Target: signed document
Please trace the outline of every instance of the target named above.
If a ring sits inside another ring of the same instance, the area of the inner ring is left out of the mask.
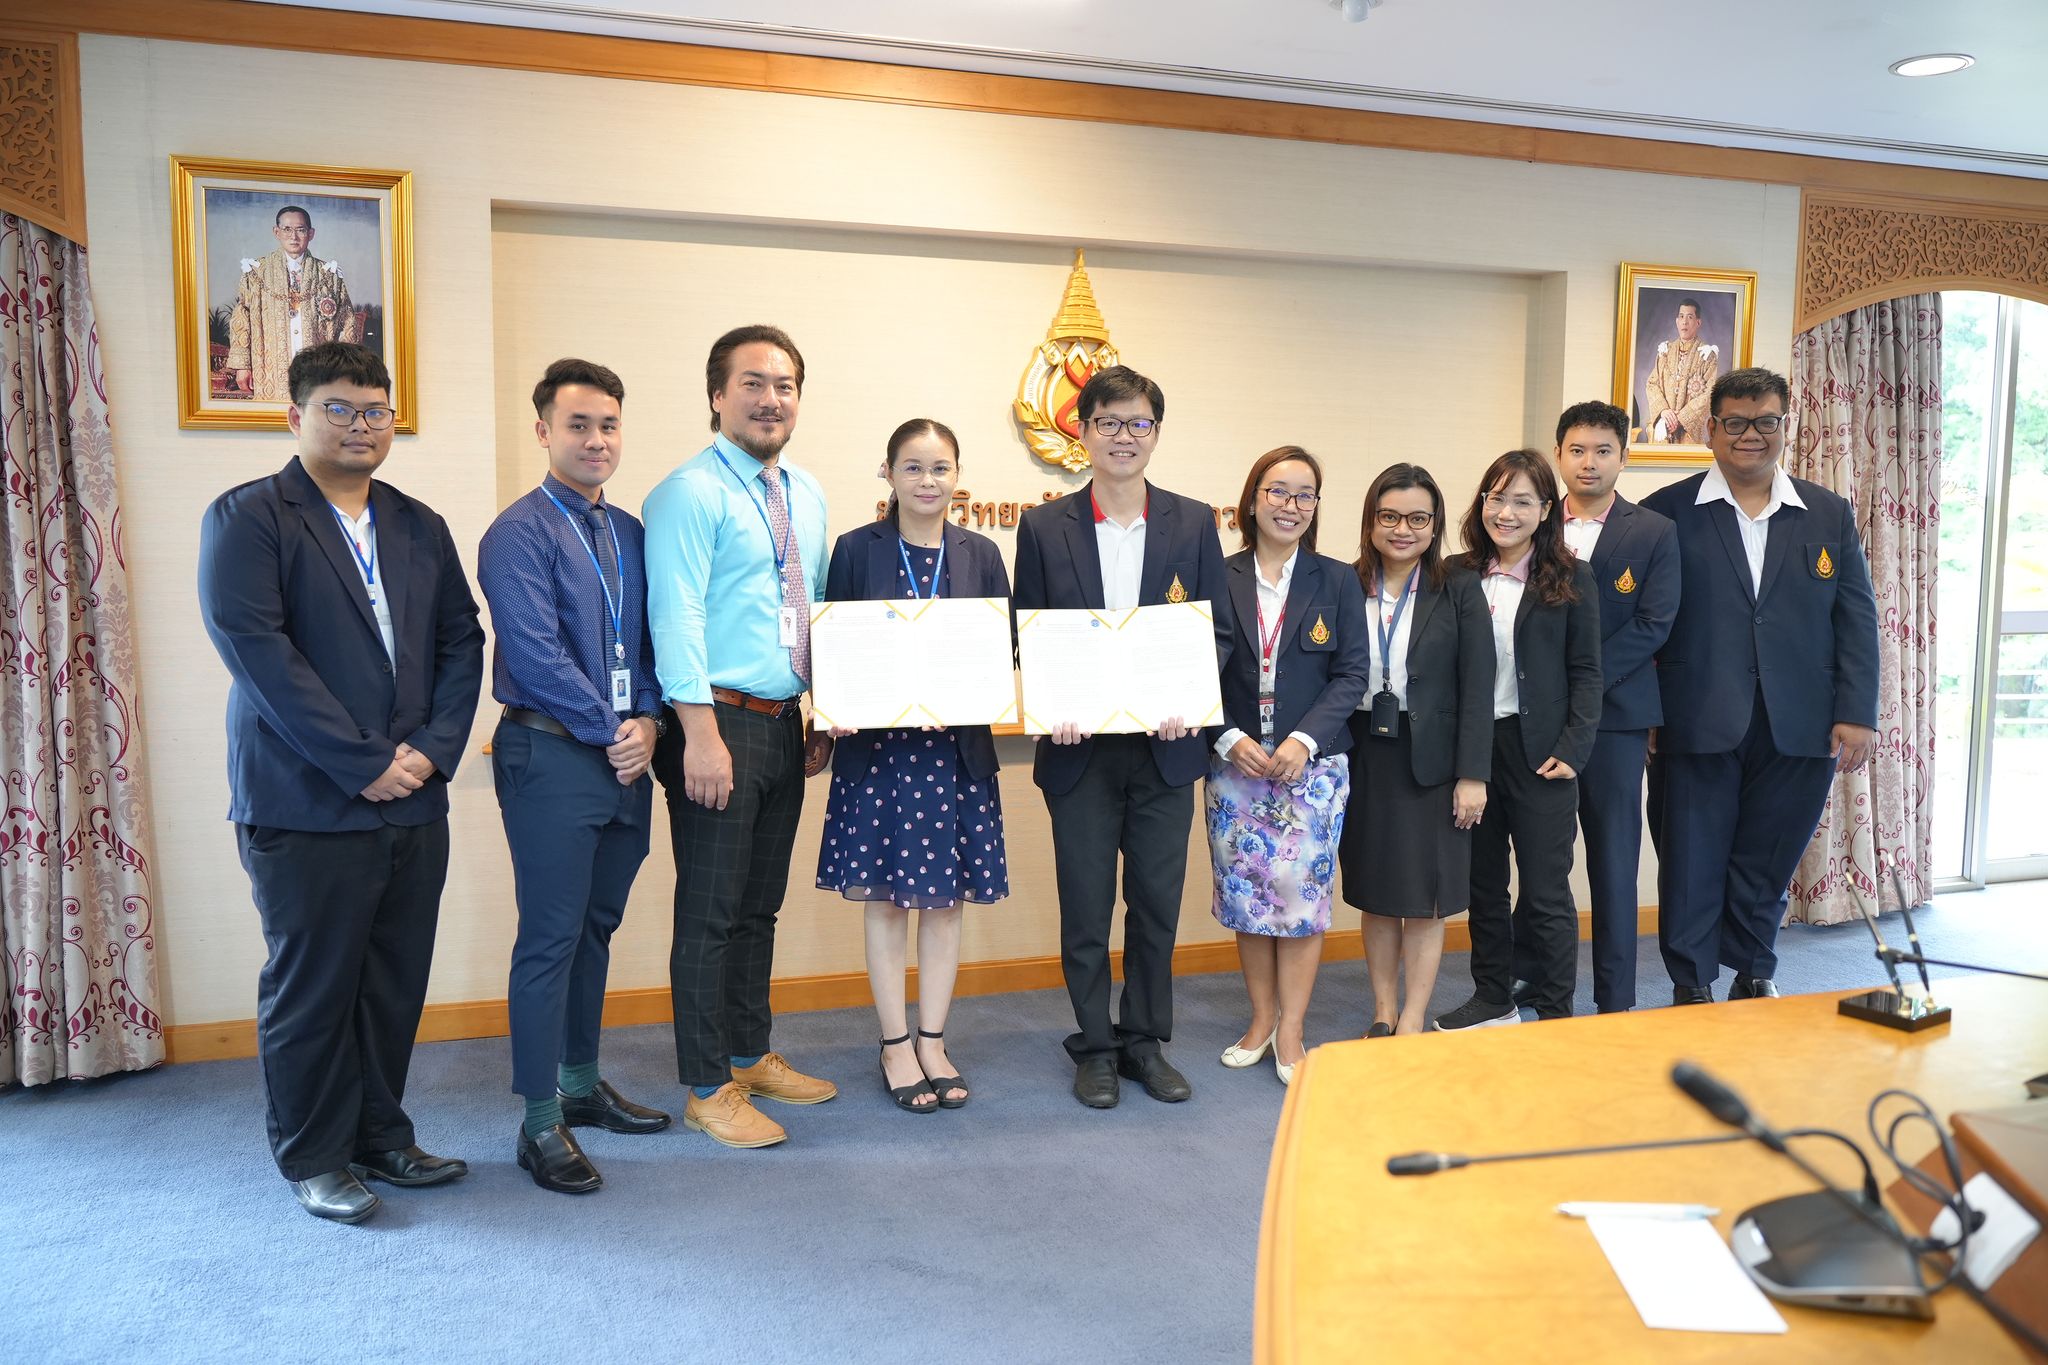
[[[812,709],[818,726],[854,729],[1011,723],[1018,718],[1009,603],[1003,598],[820,602],[812,607]]]
[[[1220,722],[1222,713],[1212,608],[1206,601],[1139,607],[1123,611],[1043,610],[1024,614],[1018,624],[1025,730],[1034,734],[1047,734],[1055,724],[1072,721],[1086,734],[1149,732],[1167,718],[1180,717],[1193,728]]]

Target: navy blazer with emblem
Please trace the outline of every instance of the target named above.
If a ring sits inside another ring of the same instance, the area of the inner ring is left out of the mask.
[[[1828,757],[1835,723],[1876,727],[1878,642],[1874,597],[1867,563],[1849,502],[1815,483],[1791,479],[1806,508],[1784,504],[1769,519],[1760,592],[1754,588],[1734,508],[1719,499],[1700,505],[1696,500],[1706,475],[1702,473],[1649,494],[1643,505],[1672,519],[1682,560],[1682,595],[1670,636],[1656,658],[1664,712],[1657,743],[1659,753],[1726,753],[1738,748],[1748,728],[1760,683],[1776,750],[1790,756]]]
[[[1682,570],[1675,527],[1667,517],[1627,501],[1617,493],[1588,563],[1599,588],[1602,668],[1605,686],[1598,729],[1602,731],[1642,731],[1662,724],[1662,702],[1653,659],[1669,635],[1681,598]]]
[[[232,678],[227,713],[231,821],[315,833],[426,825],[448,814],[447,782],[459,765],[476,713],[483,672],[483,637],[478,610],[445,522],[431,508],[374,479],[369,497],[376,518],[377,580],[391,607],[396,663],[387,655],[351,545],[326,498],[296,457],[277,474],[232,488],[211,503],[202,521],[198,586],[203,622]],[[402,741],[432,760],[437,771],[420,789],[396,800],[372,803],[360,791],[383,775]]]
[[[827,575],[825,601],[889,600],[901,596],[898,572],[902,564],[898,528],[886,519],[843,533],[834,544]],[[1010,598],[1010,583],[997,546],[988,538],[946,521],[941,534],[946,558],[936,591],[940,596],[966,598]],[[990,726],[954,727],[963,766],[973,780],[984,781],[998,771],[999,765]],[[866,731],[836,743],[832,770],[837,777],[855,778],[863,774],[874,749],[874,734]]]
[[[1316,740],[1318,759],[1351,748],[1349,719],[1367,690],[1371,665],[1365,598],[1355,570],[1342,561],[1308,552],[1298,553],[1275,646],[1274,738],[1276,742],[1299,730]],[[1236,633],[1220,680],[1225,722],[1259,740],[1259,693],[1262,649],[1255,553],[1247,549],[1226,558],[1233,620],[1224,625]]]
[[[1104,588],[1096,537],[1092,482],[1068,495],[1026,510],[1019,521],[1013,602],[1018,612],[1040,609],[1105,609]],[[1145,536],[1138,605],[1164,604],[1177,583],[1183,600],[1206,600],[1212,605],[1219,643],[1219,667],[1228,667],[1228,641],[1236,635],[1228,620],[1232,610],[1213,510],[1205,503],[1160,489],[1148,481]],[[1063,746],[1041,737],[1034,762],[1034,781],[1055,796],[1072,790],[1086,768],[1093,747],[1090,740]],[[1161,776],[1174,787],[1191,784],[1207,771],[1207,749],[1215,731],[1206,740],[1201,730],[1171,742],[1152,736],[1150,749]]]

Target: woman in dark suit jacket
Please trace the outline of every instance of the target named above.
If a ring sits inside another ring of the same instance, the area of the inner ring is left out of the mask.
[[[1504,453],[1487,469],[1463,522],[1464,567],[1480,576],[1496,648],[1489,817],[1474,837],[1470,916],[1474,995],[1435,1023],[1443,1031],[1519,1022],[1518,996],[1545,1019],[1571,1014],[1577,962],[1577,914],[1570,886],[1578,805],[1576,774],[1588,761],[1596,736],[1603,692],[1599,598],[1590,567],[1578,561],[1564,541],[1560,491],[1550,462],[1533,450]],[[1509,845],[1519,876],[1519,906],[1510,912]],[[1527,965],[1528,983],[1519,992],[1512,984],[1517,959]]]
[[[1444,942],[1443,918],[1467,908],[1472,832],[1486,806],[1491,744],[1489,709],[1494,677],[1493,647],[1476,575],[1444,564],[1439,546],[1445,512],[1441,492],[1427,469],[1403,462],[1384,469],[1367,492],[1356,572],[1368,603],[1369,683],[1365,699],[1353,716],[1353,784],[1341,852],[1345,901],[1363,912],[1363,934],[1375,1001],[1368,1038],[1423,1032]]]
[[[988,726],[832,732],[837,742],[816,885],[864,903],[867,968],[882,1029],[882,1082],[899,1106],[917,1113],[965,1105],[970,1092],[947,1058],[943,1037],[959,960],[961,901],[987,903],[1008,895],[995,746]],[[891,434],[882,473],[893,489],[885,518],[841,535],[830,559],[825,597],[829,601],[1011,596],[1007,573],[993,541],[945,521],[959,473],[958,442],[947,426],[930,419],[913,419]],[[918,910],[919,1040],[913,1047],[907,1026],[905,973],[909,915]]]
[[[1213,913],[1235,935],[1252,1011],[1251,1027],[1221,1057],[1226,1066],[1250,1067],[1272,1050],[1277,1074],[1287,1084],[1305,1052],[1302,1029],[1330,916],[1337,852],[1350,785],[1348,720],[1364,691],[1369,662],[1363,595],[1350,565],[1315,554],[1322,470],[1315,458],[1298,446],[1282,446],[1255,460],[1241,494],[1237,521],[1247,548],[1224,561],[1232,611],[1217,623],[1226,662],[1220,677],[1225,728],[1215,742],[1206,785],[1206,810],[1214,879]]]

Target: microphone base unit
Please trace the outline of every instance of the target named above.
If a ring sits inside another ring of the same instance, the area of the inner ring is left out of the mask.
[[[1928,998],[1890,990],[1874,990],[1842,998],[1838,1003],[1838,1012],[1843,1015],[1907,1032],[1916,1032],[1951,1022],[1952,1012],[1949,1006],[1937,1004]]]
[[[1853,1213],[1834,1192],[1817,1191],[1769,1201],[1739,1214],[1730,1233],[1731,1248],[1752,1279],[1772,1298],[1802,1306],[1932,1321],[1935,1307],[1919,1276],[1915,1258],[1903,1245]],[[1879,1209],[1878,1217],[1891,1224],[1890,1216]]]

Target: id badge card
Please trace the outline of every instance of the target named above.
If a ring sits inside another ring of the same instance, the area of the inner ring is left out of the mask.
[[[1259,696],[1259,715],[1262,740],[1270,742],[1274,733],[1275,717],[1275,697],[1269,693]]]
[[[1390,690],[1381,690],[1372,697],[1369,724],[1370,735],[1377,738],[1396,739],[1400,734],[1400,704],[1397,695]]]
[[[632,710],[631,670],[624,668],[617,668],[610,671],[610,688],[612,709],[623,712]]]
[[[788,606],[783,606],[778,611],[779,635],[779,644],[785,648],[795,648],[798,641],[798,623],[796,609]]]

